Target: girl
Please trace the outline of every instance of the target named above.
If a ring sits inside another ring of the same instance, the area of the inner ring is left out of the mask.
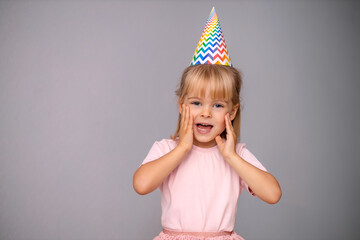
[[[133,185],[136,192],[142,195],[150,193],[159,187],[162,195],[161,201],[162,215],[161,219],[163,230],[153,240],[198,240],[202,239],[221,240],[244,240],[234,230],[238,198],[244,188],[253,195],[268,203],[273,204],[279,202],[281,195],[281,189],[276,179],[270,174],[247,148],[244,143],[237,143],[237,138],[240,134],[240,102],[239,97],[242,81],[239,71],[230,66],[215,64],[206,64],[212,61],[205,61],[205,64],[196,64],[188,67],[184,70],[179,87],[176,92],[178,99],[179,115],[178,124],[174,137],[155,142],[142,164],[135,173],[133,179]]]

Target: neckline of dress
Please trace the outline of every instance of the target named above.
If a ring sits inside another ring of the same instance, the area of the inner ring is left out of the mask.
[[[201,147],[194,145],[192,146],[192,150],[200,152],[211,152],[218,151],[218,146],[216,145],[212,147],[207,148]]]
[[[218,146],[216,145],[212,147],[206,148],[197,146],[193,144],[192,149],[193,150],[199,152],[213,152],[218,151]],[[179,139],[177,137],[175,140],[171,139],[173,141],[177,144]]]

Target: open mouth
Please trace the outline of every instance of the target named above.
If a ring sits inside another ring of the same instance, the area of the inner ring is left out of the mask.
[[[196,123],[196,128],[199,133],[204,134],[209,133],[213,127],[213,125],[207,124],[198,123],[197,125]]]

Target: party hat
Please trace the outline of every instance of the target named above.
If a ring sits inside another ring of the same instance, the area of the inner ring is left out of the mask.
[[[231,62],[225,42],[215,8],[214,6],[211,11],[205,27],[199,42],[196,49],[190,65],[205,64],[216,64],[223,65],[232,66]]]

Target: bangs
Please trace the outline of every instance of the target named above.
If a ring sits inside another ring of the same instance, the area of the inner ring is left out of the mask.
[[[190,94],[194,94],[199,97],[204,98],[207,91],[209,91],[211,99],[216,99],[228,101],[232,99],[233,97],[234,86],[233,86],[231,78],[227,74],[223,74],[219,71],[200,71],[191,76],[188,76],[187,83],[185,87],[184,92]]]

